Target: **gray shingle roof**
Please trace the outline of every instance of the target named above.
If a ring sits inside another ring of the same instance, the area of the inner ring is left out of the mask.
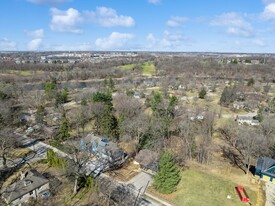
[[[35,170],[31,170],[26,173],[25,174],[25,178],[14,183],[5,188],[2,189],[1,192],[2,197],[5,198],[8,203],[9,203],[21,197],[37,188],[38,188],[50,182],[39,173]]]
[[[260,157],[259,159],[258,157],[256,169],[260,170],[262,172],[266,170],[275,165],[275,159],[274,159],[267,157]]]

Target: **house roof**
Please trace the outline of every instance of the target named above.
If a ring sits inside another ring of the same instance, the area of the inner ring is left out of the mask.
[[[157,153],[147,149],[144,149],[139,152],[135,159],[141,166],[151,170],[156,171],[157,167],[157,164],[159,156]]]
[[[50,182],[39,173],[35,170],[31,170],[25,173],[25,177],[23,179],[16,182],[1,190],[1,194],[4,199],[9,203],[10,203],[17,199],[34,190],[35,189],[40,187]]]
[[[262,174],[267,175],[273,178],[275,178],[275,167],[274,166],[270,168],[265,171],[262,172]]]
[[[262,172],[266,170],[275,165],[275,159],[274,159],[267,157],[260,157],[259,159],[258,157],[256,169],[260,170]]]
[[[113,142],[108,140],[107,138],[102,138],[98,136],[95,136],[95,135],[91,133],[89,134],[83,139],[86,144],[89,144],[93,142],[96,142],[99,148],[103,148],[107,151],[114,151],[119,150],[119,149],[116,143]]]
[[[254,119],[250,116],[238,116],[237,118],[240,120],[252,120]]]

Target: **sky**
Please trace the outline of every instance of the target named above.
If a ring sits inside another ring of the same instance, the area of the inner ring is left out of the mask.
[[[1,0],[0,17],[0,51],[89,51],[153,51],[186,52],[238,52],[261,53],[275,53],[275,0]]]

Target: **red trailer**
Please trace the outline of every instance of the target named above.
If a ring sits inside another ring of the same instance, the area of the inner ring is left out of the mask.
[[[239,197],[241,201],[245,203],[249,203],[250,201],[250,200],[244,188],[245,187],[239,186],[235,187],[235,188]]]

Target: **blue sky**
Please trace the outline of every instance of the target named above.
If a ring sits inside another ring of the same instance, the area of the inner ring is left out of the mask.
[[[33,51],[56,50],[111,50],[152,51],[172,51],[225,52],[248,52],[275,53],[275,0],[147,0],[2,0],[0,16],[0,51]]]

